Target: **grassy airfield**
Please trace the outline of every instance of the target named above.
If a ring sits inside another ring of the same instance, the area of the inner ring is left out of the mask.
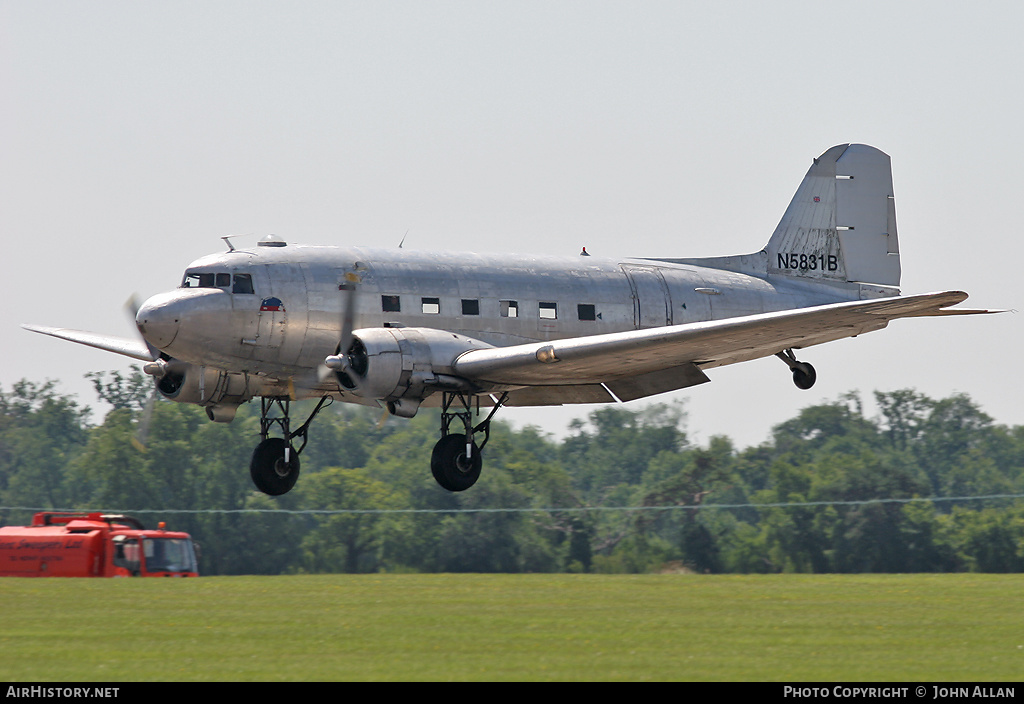
[[[541,680],[910,681],[1014,681],[1024,672],[1024,575],[861,575],[705,576],[670,575],[347,575],[173,579],[1,579],[0,587],[0,679],[7,682],[65,682],[74,681]]]

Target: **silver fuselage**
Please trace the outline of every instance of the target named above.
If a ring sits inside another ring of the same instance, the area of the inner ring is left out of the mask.
[[[468,337],[496,347],[752,315],[860,298],[865,294],[856,286],[827,285],[781,277],[762,277],[715,268],[657,260],[419,252],[410,250],[296,245],[289,244],[223,252],[198,259],[186,269],[186,279],[207,275],[204,287],[181,287],[150,299],[144,307],[150,323],[142,329],[147,339],[167,355],[193,364],[262,377],[266,383],[310,373],[338,348],[348,280],[356,276],[355,328],[405,327],[437,329]],[[236,292],[239,274],[250,277],[252,292]]]

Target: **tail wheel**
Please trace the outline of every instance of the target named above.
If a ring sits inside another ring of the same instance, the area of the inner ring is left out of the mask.
[[[274,496],[285,494],[294,486],[298,478],[300,470],[299,454],[289,447],[287,462],[285,458],[285,450],[288,446],[284,438],[275,438],[264,439],[254,450],[250,466],[251,478],[258,489],[264,493]]]
[[[794,367],[792,372],[794,384],[799,388],[803,390],[809,389],[815,384],[816,378],[816,373],[814,367],[807,363],[801,363],[800,367]]]
[[[473,486],[479,477],[482,466],[482,457],[474,441],[471,446],[471,457],[466,456],[466,436],[462,434],[449,434],[441,438],[434,447],[431,459],[431,469],[434,477],[438,484],[447,490],[454,492],[463,491]]]

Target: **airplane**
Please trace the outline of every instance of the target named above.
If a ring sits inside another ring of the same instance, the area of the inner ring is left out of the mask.
[[[816,370],[795,351],[876,330],[899,318],[987,313],[996,311],[951,308],[968,297],[959,290],[903,296],[890,157],[874,147],[853,143],[834,146],[814,160],[765,248],[748,255],[695,258],[604,258],[584,251],[572,257],[431,252],[347,246],[306,246],[270,234],[248,250],[236,248],[226,236],[227,250],[190,263],[177,289],[152,296],[134,314],[141,340],[28,324],[26,329],[142,360],[160,395],[172,401],[201,405],[212,422],[230,422],[241,404],[260,397],[261,440],[253,452],[249,472],[256,488],[270,495],[283,495],[295,485],[309,426],[324,406],[334,400],[386,408],[389,414],[410,419],[422,407],[441,407],[441,430],[429,463],[437,484],[452,492],[468,490],[478,479],[493,417],[501,407],[625,402],[709,382],[709,369],[774,355],[786,364],[797,387],[808,390],[815,382]],[[292,429],[290,401],[320,399],[306,421]]]

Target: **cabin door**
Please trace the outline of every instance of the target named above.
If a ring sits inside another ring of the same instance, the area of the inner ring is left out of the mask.
[[[673,324],[671,296],[663,275],[658,268],[635,265],[622,265],[632,291],[635,327],[639,329],[665,326]]]

